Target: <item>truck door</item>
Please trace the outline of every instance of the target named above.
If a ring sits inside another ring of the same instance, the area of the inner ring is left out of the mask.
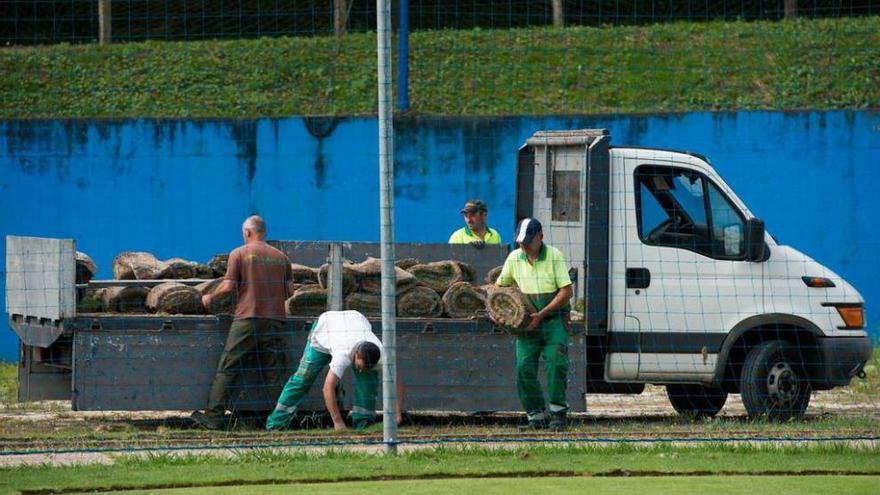
[[[641,159],[636,155],[626,160],[625,168],[631,189],[628,193],[625,284],[628,327],[638,332],[638,376],[640,380],[710,382],[714,374],[717,354],[728,331],[745,314],[753,314],[760,309],[762,294],[762,264],[745,261],[745,217],[729,198],[722,186],[711,178],[708,170],[695,167],[691,164]]]

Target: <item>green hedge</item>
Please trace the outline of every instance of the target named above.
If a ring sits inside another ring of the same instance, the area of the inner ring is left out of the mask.
[[[560,114],[770,109],[774,110],[880,108],[880,17],[788,21],[685,23],[596,28],[587,27],[454,31],[422,31],[411,35],[410,82],[412,111],[424,114],[461,115]],[[342,37],[268,38],[253,40],[131,43],[108,46],[87,45],[0,49],[0,118],[105,117],[247,117],[316,114],[374,114],[376,107],[376,70],[375,33],[359,33]]]

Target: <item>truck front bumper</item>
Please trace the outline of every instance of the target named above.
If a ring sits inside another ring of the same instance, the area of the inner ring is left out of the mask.
[[[873,352],[873,345],[869,337],[835,337],[818,339],[819,349],[822,364],[813,380],[813,388],[819,390],[848,385],[853,377],[862,373],[864,366],[871,357]]]

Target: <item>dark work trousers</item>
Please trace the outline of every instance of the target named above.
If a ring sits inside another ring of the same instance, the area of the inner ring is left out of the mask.
[[[258,404],[251,407],[245,402],[247,397],[266,395],[266,390],[247,390],[254,387],[273,388],[269,395],[276,393],[274,389],[287,374],[283,334],[287,323],[277,320],[258,318],[234,320],[231,325],[224,349],[216,371],[209,396],[206,415],[219,420],[224,414],[226,409],[232,409],[231,403],[244,410],[259,410]],[[245,383],[245,377],[258,377],[255,384]]]

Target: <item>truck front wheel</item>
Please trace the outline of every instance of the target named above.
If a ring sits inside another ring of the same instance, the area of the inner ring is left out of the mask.
[[[728,396],[727,392],[720,388],[705,387],[701,385],[687,384],[670,384],[666,386],[668,398],[673,407],[679,414],[696,417],[713,417],[723,408]]]
[[[784,421],[794,417],[798,418],[803,416],[810,400],[811,390],[809,379],[804,370],[803,360],[797,349],[787,342],[776,340],[762,343],[749,352],[743,365],[741,377],[741,395],[743,403],[750,417],[755,418],[763,416],[772,421]]]

